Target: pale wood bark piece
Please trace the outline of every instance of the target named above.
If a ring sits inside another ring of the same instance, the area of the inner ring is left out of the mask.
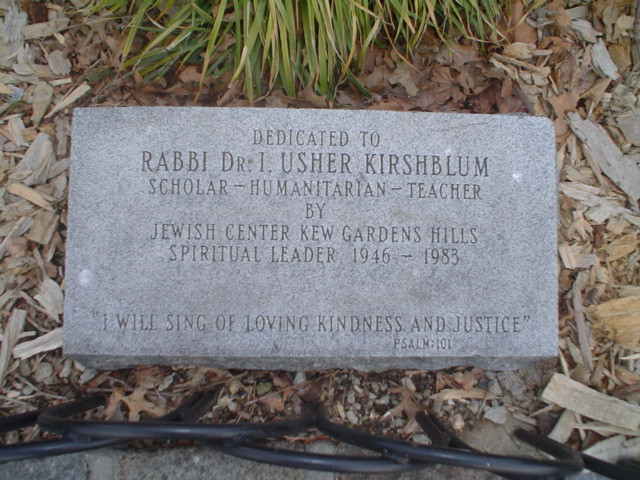
[[[620,427],[636,430],[640,432],[640,407],[594,390],[559,373],[555,373],[542,394],[542,399],[549,403],[554,403],[564,408],[587,417]]]

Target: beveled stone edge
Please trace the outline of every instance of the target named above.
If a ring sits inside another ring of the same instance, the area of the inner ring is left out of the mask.
[[[232,369],[281,370],[296,372],[301,370],[352,369],[367,372],[381,372],[387,370],[423,369],[430,370],[462,366],[473,366],[491,370],[516,370],[523,367],[557,358],[556,354],[526,356],[484,357],[459,357],[455,356],[421,357],[278,357],[253,357],[249,356],[219,357],[169,356],[133,356],[125,358],[118,355],[102,355],[78,354],[65,350],[65,355],[73,358],[85,366],[100,370],[123,369],[143,365],[190,366]]]

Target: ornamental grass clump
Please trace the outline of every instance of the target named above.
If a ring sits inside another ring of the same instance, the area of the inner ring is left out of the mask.
[[[85,9],[90,14],[101,13],[130,17],[123,55],[125,68],[133,68],[147,81],[165,75],[170,69],[185,65],[202,65],[202,80],[206,76],[217,78],[228,74],[230,82],[243,81],[246,94],[251,101],[276,86],[282,86],[288,96],[295,97],[300,85],[311,84],[318,93],[330,98],[334,96],[336,86],[346,80],[355,81],[370,46],[375,43],[386,43],[401,58],[409,57],[429,27],[444,40],[453,30],[467,38],[484,41],[495,28],[504,0],[271,0],[192,0],[188,1],[168,0],[95,0]],[[139,36],[145,43],[140,50],[133,52],[134,42]]]

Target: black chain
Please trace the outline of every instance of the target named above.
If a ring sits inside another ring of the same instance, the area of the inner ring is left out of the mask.
[[[74,419],[70,417],[105,404],[102,397],[91,397],[44,409],[0,419],[0,433],[36,424],[46,431],[60,435],[60,439],[17,444],[0,447],[0,462],[41,457],[89,450],[121,444],[133,439],[192,440],[218,451],[241,458],[288,467],[347,473],[388,473],[429,468],[433,463],[485,470],[513,480],[538,479],[563,479],[586,468],[610,478],[623,480],[640,478],[640,469],[630,465],[615,465],[578,453],[558,442],[521,429],[515,431],[516,437],[555,458],[549,460],[488,454],[476,450],[460,440],[443,426],[434,415],[421,412],[415,418],[433,443],[426,446],[373,434],[335,424],[327,419],[320,404],[307,405],[302,416],[296,419],[276,422],[233,424],[209,424],[196,422],[216,400],[218,392],[201,392],[193,395],[170,413],[151,421],[129,422],[110,422]],[[376,455],[358,456],[331,455],[308,453],[259,445],[255,441],[302,433],[311,429],[315,429],[332,438],[376,453]]]

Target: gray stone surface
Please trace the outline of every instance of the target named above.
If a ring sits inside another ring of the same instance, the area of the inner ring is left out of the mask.
[[[503,478],[489,472],[444,465],[434,465],[423,469],[396,474],[342,474],[286,468],[240,459],[200,446],[188,447],[175,447],[141,450],[108,448],[87,452],[5,463],[0,465],[0,480],[174,480],[212,480],[235,479],[255,480],[281,478],[301,480],[426,480],[495,480]],[[539,458],[548,458],[539,451],[515,439],[511,434],[516,427],[526,427],[510,417],[505,425],[496,425],[486,420],[476,422],[473,429],[464,431],[461,436],[464,441],[484,452],[506,455]],[[314,441],[305,446],[304,450],[312,453],[343,455],[362,455],[368,452],[346,444],[336,445],[329,441]],[[600,480],[605,478],[586,470],[570,478],[577,480]],[[276,442],[269,444],[280,448],[292,448],[292,443]],[[610,462],[616,459],[604,458]]]
[[[427,478],[431,480],[492,480],[500,478],[486,472],[439,465],[431,466],[425,469],[396,474],[358,475],[295,469],[276,466],[235,458],[200,446],[137,451],[130,449],[108,449],[0,464],[0,480],[205,480],[225,480],[232,479],[255,480],[287,479],[298,480],[353,480],[366,479],[389,480],[418,480]],[[325,448],[318,452],[342,455],[362,455],[363,451],[344,445],[340,445],[330,451]],[[282,448],[291,448],[291,445],[281,444]],[[316,447],[308,451],[317,451]]]
[[[322,110],[217,108],[102,108],[74,110],[66,273],[65,352],[95,368],[112,368],[144,363],[207,365],[229,367],[304,369],[346,366],[375,371],[390,368],[431,368],[463,363],[500,369],[555,356],[557,328],[556,247],[557,201],[553,127],[547,119],[523,116],[477,115]]]
[[[495,480],[502,478],[486,471],[439,465],[434,465],[423,469],[393,474],[343,474],[287,468],[240,459],[198,445],[191,447],[173,447],[142,450],[109,448],[79,453],[0,464],[0,480],[174,480],[212,480],[235,479],[254,480],[283,478],[301,480],[420,480],[424,479],[437,480],[461,479],[468,480]],[[482,451],[506,455],[545,458],[541,452],[511,437],[513,429],[522,425],[510,418],[507,425],[497,426],[487,421],[478,422],[473,430],[465,431],[463,435],[464,440]],[[329,441],[315,441],[305,446],[304,450],[313,453],[356,456],[372,454],[347,444],[335,444]],[[572,478],[594,480],[601,477],[586,472]],[[296,447],[286,442],[277,442],[269,444],[284,449]]]
[[[0,480],[32,480],[36,479],[47,480],[94,480],[88,478],[88,470],[85,458],[85,454],[78,453],[44,458],[16,461],[0,464]],[[103,480],[111,480],[109,477]]]

